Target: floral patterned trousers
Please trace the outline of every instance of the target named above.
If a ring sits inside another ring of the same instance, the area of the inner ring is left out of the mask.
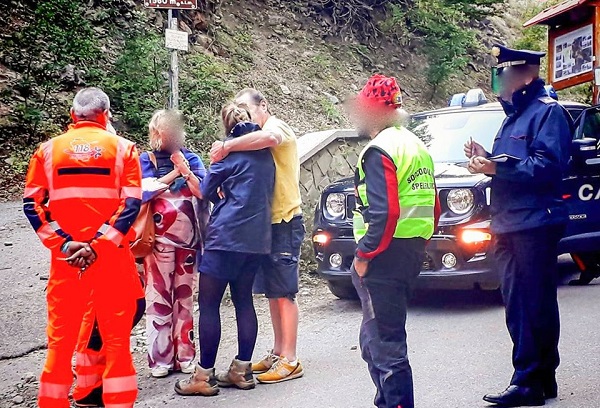
[[[181,369],[181,365],[186,365],[195,359],[195,346],[193,334],[193,291],[198,278],[195,268],[196,250],[185,249],[163,244],[157,242],[152,254],[148,255],[144,261],[147,282],[146,289],[146,320],[148,343],[148,358],[150,369],[160,366],[177,371]]]

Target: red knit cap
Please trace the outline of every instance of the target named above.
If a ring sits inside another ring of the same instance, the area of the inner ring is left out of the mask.
[[[400,88],[395,77],[387,77],[380,74],[374,74],[367,82],[358,95],[358,99],[366,103],[372,103],[390,107],[394,109],[398,108],[402,106],[402,96]]]

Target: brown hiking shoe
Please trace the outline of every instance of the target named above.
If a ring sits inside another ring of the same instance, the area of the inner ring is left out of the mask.
[[[272,350],[260,361],[252,365],[252,370],[254,374],[261,374],[266,372],[278,361],[280,357],[274,354],[273,354]]]
[[[255,388],[256,384],[252,372],[252,362],[245,362],[235,359],[234,359],[231,364],[228,371],[216,376],[219,387],[236,387],[243,390],[247,390]]]
[[[191,374],[189,378],[185,380],[178,380],[174,387],[176,393],[183,396],[192,395],[213,396],[218,394],[219,392],[215,375],[215,369],[204,369],[197,365],[193,374]]]

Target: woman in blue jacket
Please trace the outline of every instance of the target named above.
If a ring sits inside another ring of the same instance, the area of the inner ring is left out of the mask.
[[[219,391],[217,384],[222,387],[234,386],[243,389],[252,389],[255,385],[250,362],[254,350],[258,328],[257,318],[253,303],[252,288],[256,272],[265,256],[271,252],[271,205],[275,175],[275,165],[269,149],[263,150],[231,153],[226,159],[212,164],[201,185],[202,195],[214,204],[207,229],[204,250],[200,266],[199,297],[199,338],[201,358],[194,374],[188,380],[178,381],[175,385],[175,391],[182,395],[216,395]],[[220,305],[228,284],[236,312],[238,334],[238,354],[226,373],[216,376],[214,367],[221,334]],[[223,142],[261,129],[254,123],[250,122],[250,115],[243,107],[231,104],[224,107],[221,114],[227,137]]]

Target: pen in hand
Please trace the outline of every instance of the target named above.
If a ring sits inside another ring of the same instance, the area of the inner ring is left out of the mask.
[[[471,158],[473,158],[475,154],[474,144],[473,139],[474,138],[470,137],[471,151]]]

